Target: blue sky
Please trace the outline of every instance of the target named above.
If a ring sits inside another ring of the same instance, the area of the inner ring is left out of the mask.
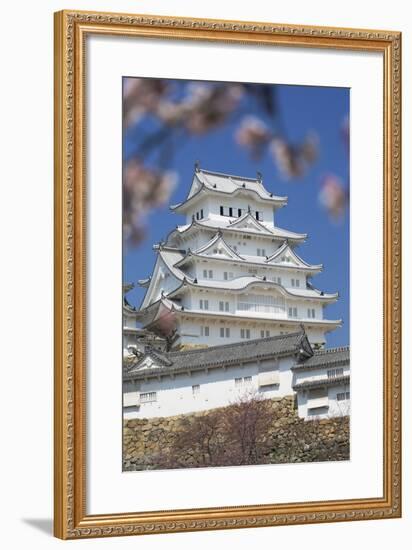
[[[332,222],[326,210],[319,203],[318,194],[323,176],[333,173],[349,186],[349,163],[348,154],[342,138],[342,123],[349,114],[349,90],[344,88],[295,86],[277,85],[278,107],[282,117],[282,125],[289,140],[299,142],[311,129],[319,135],[319,157],[301,179],[285,180],[276,167],[270,154],[266,154],[256,162],[236,142],[233,135],[240,121],[230,121],[225,125],[202,136],[191,136],[177,149],[170,166],[178,175],[178,183],[171,198],[171,204],[184,200],[192,179],[195,160],[199,160],[201,167],[210,170],[252,177],[259,171],[263,174],[263,183],[271,193],[288,196],[288,205],[278,212],[276,224],[292,231],[308,233],[308,240],[295,250],[306,261],[313,264],[324,263],[324,271],[313,278],[312,282],[318,288],[327,292],[339,292],[340,297],[336,304],[329,305],[325,311],[325,316],[332,319],[343,318],[343,327],[327,335],[327,347],[349,344],[349,211],[340,223]],[[184,217],[170,212],[167,206],[152,211],[147,221],[147,239],[135,249],[124,250],[124,280],[130,283],[150,275],[155,261],[155,254],[151,246],[166,237],[169,231],[177,225],[185,223]],[[128,294],[129,301],[136,306],[140,304],[144,289],[137,288]],[[130,132],[125,134],[124,149],[126,157],[133,153],[133,136]],[[254,114],[252,104],[249,113]],[[144,129],[144,122],[139,126]]]

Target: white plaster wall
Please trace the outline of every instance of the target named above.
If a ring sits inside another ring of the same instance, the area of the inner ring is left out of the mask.
[[[267,224],[271,224],[273,227],[273,206],[257,202],[252,196],[246,197],[241,197],[240,194],[234,197],[221,195],[217,197],[207,197],[205,196],[198,200],[189,210],[186,217],[186,223],[190,223],[194,214],[203,208],[204,218],[211,215],[220,216],[220,206],[228,207],[232,207],[237,214],[230,219],[234,220],[238,219],[237,212],[239,208],[244,210],[245,214],[248,210],[249,205],[253,216],[257,210],[258,211],[263,213],[263,221]],[[243,174],[234,174],[238,176]]]
[[[254,275],[267,278],[267,280],[276,282],[279,276],[283,287],[293,289],[292,283],[292,279],[299,280],[299,285],[295,288],[305,289],[307,276],[305,272],[296,268],[291,267],[279,266],[275,264],[257,265],[238,262],[222,255],[216,255],[217,260],[212,253],[205,260],[195,259],[190,269],[190,273],[200,281],[204,281],[203,269],[213,269],[213,280],[224,281],[224,272],[229,272],[233,273],[233,278]],[[252,256],[249,261],[258,263],[260,258],[257,255],[257,248],[263,249],[268,256],[275,252],[276,247],[264,242],[263,239],[252,241],[237,239],[225,239],[228,244],[232,247],[237,247],[236,252],[241,255]],[[189,272],[188,268],[184,266],[181,271]]]
[[[249,319],[242,320],[240,316],[234,315],[232,320],[221,321],[220,319],[205,315],[204,317],[185,319],[180,319],[178,331],[180,335],[179,343],[192,344],[202,344],[211,346],[232,343],[242,341],[240,334],[241,328],[250,329],[250,339],[257,339],[262,337],[261,330],[267,331],[269,331],[269,336],[276,336],[282,334],[287,334],[299,330],[301,320],[297,319],[295,323],[287,326],[275,321],[266,321],[257,317],[252,321]],[[322,329],[316,329],[307,328],[306,333],[311,344],[324,344],[326,340],[325,334]],[[230,328],[230,338],[220,337],[220,327],[226,327]],[[201,326],[205,326],[209,327],[209,337],[201,336]]]
[[[316,302],[302,301],[298,298],[284,298],[283,294],[275,287],[265,291],[257,287],[248,289],[234,293],[227,290],[209,289],[199,289],[192,287],[190,291],[182,299],[182,304],[186,307],[196,310],[200,308],[199,304],[201,299],[209,301],[209,311],[219,312],[219,301],[229,302],[230,306],[229,313],[236,313],[241,316],[246,314],[251,317],[273,319],[295,319],[288,317],[288,307],[297,307],[297,318],[312,321],[308,317],[308,309],[315,309],[315,321],[323,319],[323,310],[322,305]],[[245,311],[239,309],[238,303],[242,295],[248,295],[271,296],[284,300],[284,311],[280,310],[272,313],[265,312]],[[216,279],[214,270],[214,280]],[[206,278],[205,282],[209,281]]]
[[[300,418],[305,418],[306,420],[317,419],[322,419],[345,416],[350,414],[350,399],[342,401],[337,401],[337,393],[349,392],[349,385],[338,384],[335,386],[331,386],[327,389],[328,407],[323,414],[310,414],[310,406],[313,401],[310,397],[308,391],[304,392],[298,392],[297,397],[298,413]]]
[[[275,361],[264,363],[268,365],[273,365],[273,372],[279,372],[279,386],[273,389],[259,389],[259,369],[256,363],[243,366],[236,366],[225,368],[214,368],[207,371],[180,374],[173,377],[169,376],[163,377],[159,380],[154,378],[140,382],[140,392],[156,392],[156,401],[148,403],[140,403],[139,411],[130,411],[130,406],[136,405],[136,389],[125,385],[124,404],[129,408],[125,411],[128,418],[148,418],[170,416],[211,409],[228,405],[241,398],[251,395],[257,394],[267,398],[275,398],[293,394],[292,385],[292,372],[290,368],[293,362],[293,358],[283,358],[278,365]],[[251,383],[235,386],[235,378],[243,378],[247,376],[252,377]],[[192,389],[193,385],[200,385],[199,393],[194,395]]]
[[[295,370],[295,383],[301,383],[301,382],[321,380],[323,379],[328,380],[327,373],[328,370],[333,370],[339,368],[343,368],[343,377],[350,374],[350,365],[339,365],[335,366],[331,365],[331,366],[327,368],[312,369],[304,370],[306,369],[299,370]]]

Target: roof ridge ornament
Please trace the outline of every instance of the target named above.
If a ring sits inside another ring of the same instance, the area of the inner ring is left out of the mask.
[[[257,171],[257,182],[262,183],[262,173],[259,171]]]
[[[200,164],[199,160],[196,160],[194,164],[195,171],[196,173],[200,171]]]

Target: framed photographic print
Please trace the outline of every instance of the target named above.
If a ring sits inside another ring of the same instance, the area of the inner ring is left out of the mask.
[[[400,32],[85,12],[63,11],[55,14],[55,534],[62,539],[400,517],[401,512],[400,187]]]

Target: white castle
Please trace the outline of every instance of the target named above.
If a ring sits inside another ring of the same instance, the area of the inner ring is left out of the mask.
[[[165,242],[155,246],[157,260],[151,277],[139,283],[148,288],[140,309],[142,322],[145,328],[166,337],[174,336],[173,347],[200,345],[217,345],[249,339],[273,336],[295,331],[302,323],[311,343],[317,348],[325,345],[325,334],[339,326],[342,321],[324,319],[324,306],[337,300],[338,294],[328,294],[314,288],[308,279],[322,270],[322,265],[309,265],[296,254],[295,247],[306,239],[307,235],[296,233],[277,227],[274,222],[277,211],[288,203],[286,197],[275,196],[264,188],[261,178],[251,179],[211,172],[196,168],[188,195],[184,202],[171,207],[172,211],[186,216],[186,224],[178,227],[170,233]]]
[[[240,390],[264,391],[266,397],[280,397],[298,393],[299,412],[303,417],[336,415],[349,400],[349,349],[325,350],[326,334],[341,325],[341,321],[324,318],[324,307],[338,299],[338,294],[325,293],[312,285],[310,278],[322,270],[323,265],[310,265],[297,255],[295,247],[305,241],[307,235],[280,228],[275,224],[277,211],[286,205],[287,198],[274,195],[265,189],[261,175],[253,179],[203,170],[196,164],[192,183],[185,201],[171,207],[172,211],[186,216],[186,223],[172,230],[166,240],[154,246],[157,256],[152,275],[138,283],[147,289],[139,310],[124,304],[125,394],[125,417],[165,416],[222,406],[230,403]],[[334,364],[334,351],[340,358],[333,374],[327,365]],[[312,383],[320,378],[327,380],[327,386]],[[311,394],[313,398],[312,408],[308,403]],[[306,390],[300,384],[309,384]]]

